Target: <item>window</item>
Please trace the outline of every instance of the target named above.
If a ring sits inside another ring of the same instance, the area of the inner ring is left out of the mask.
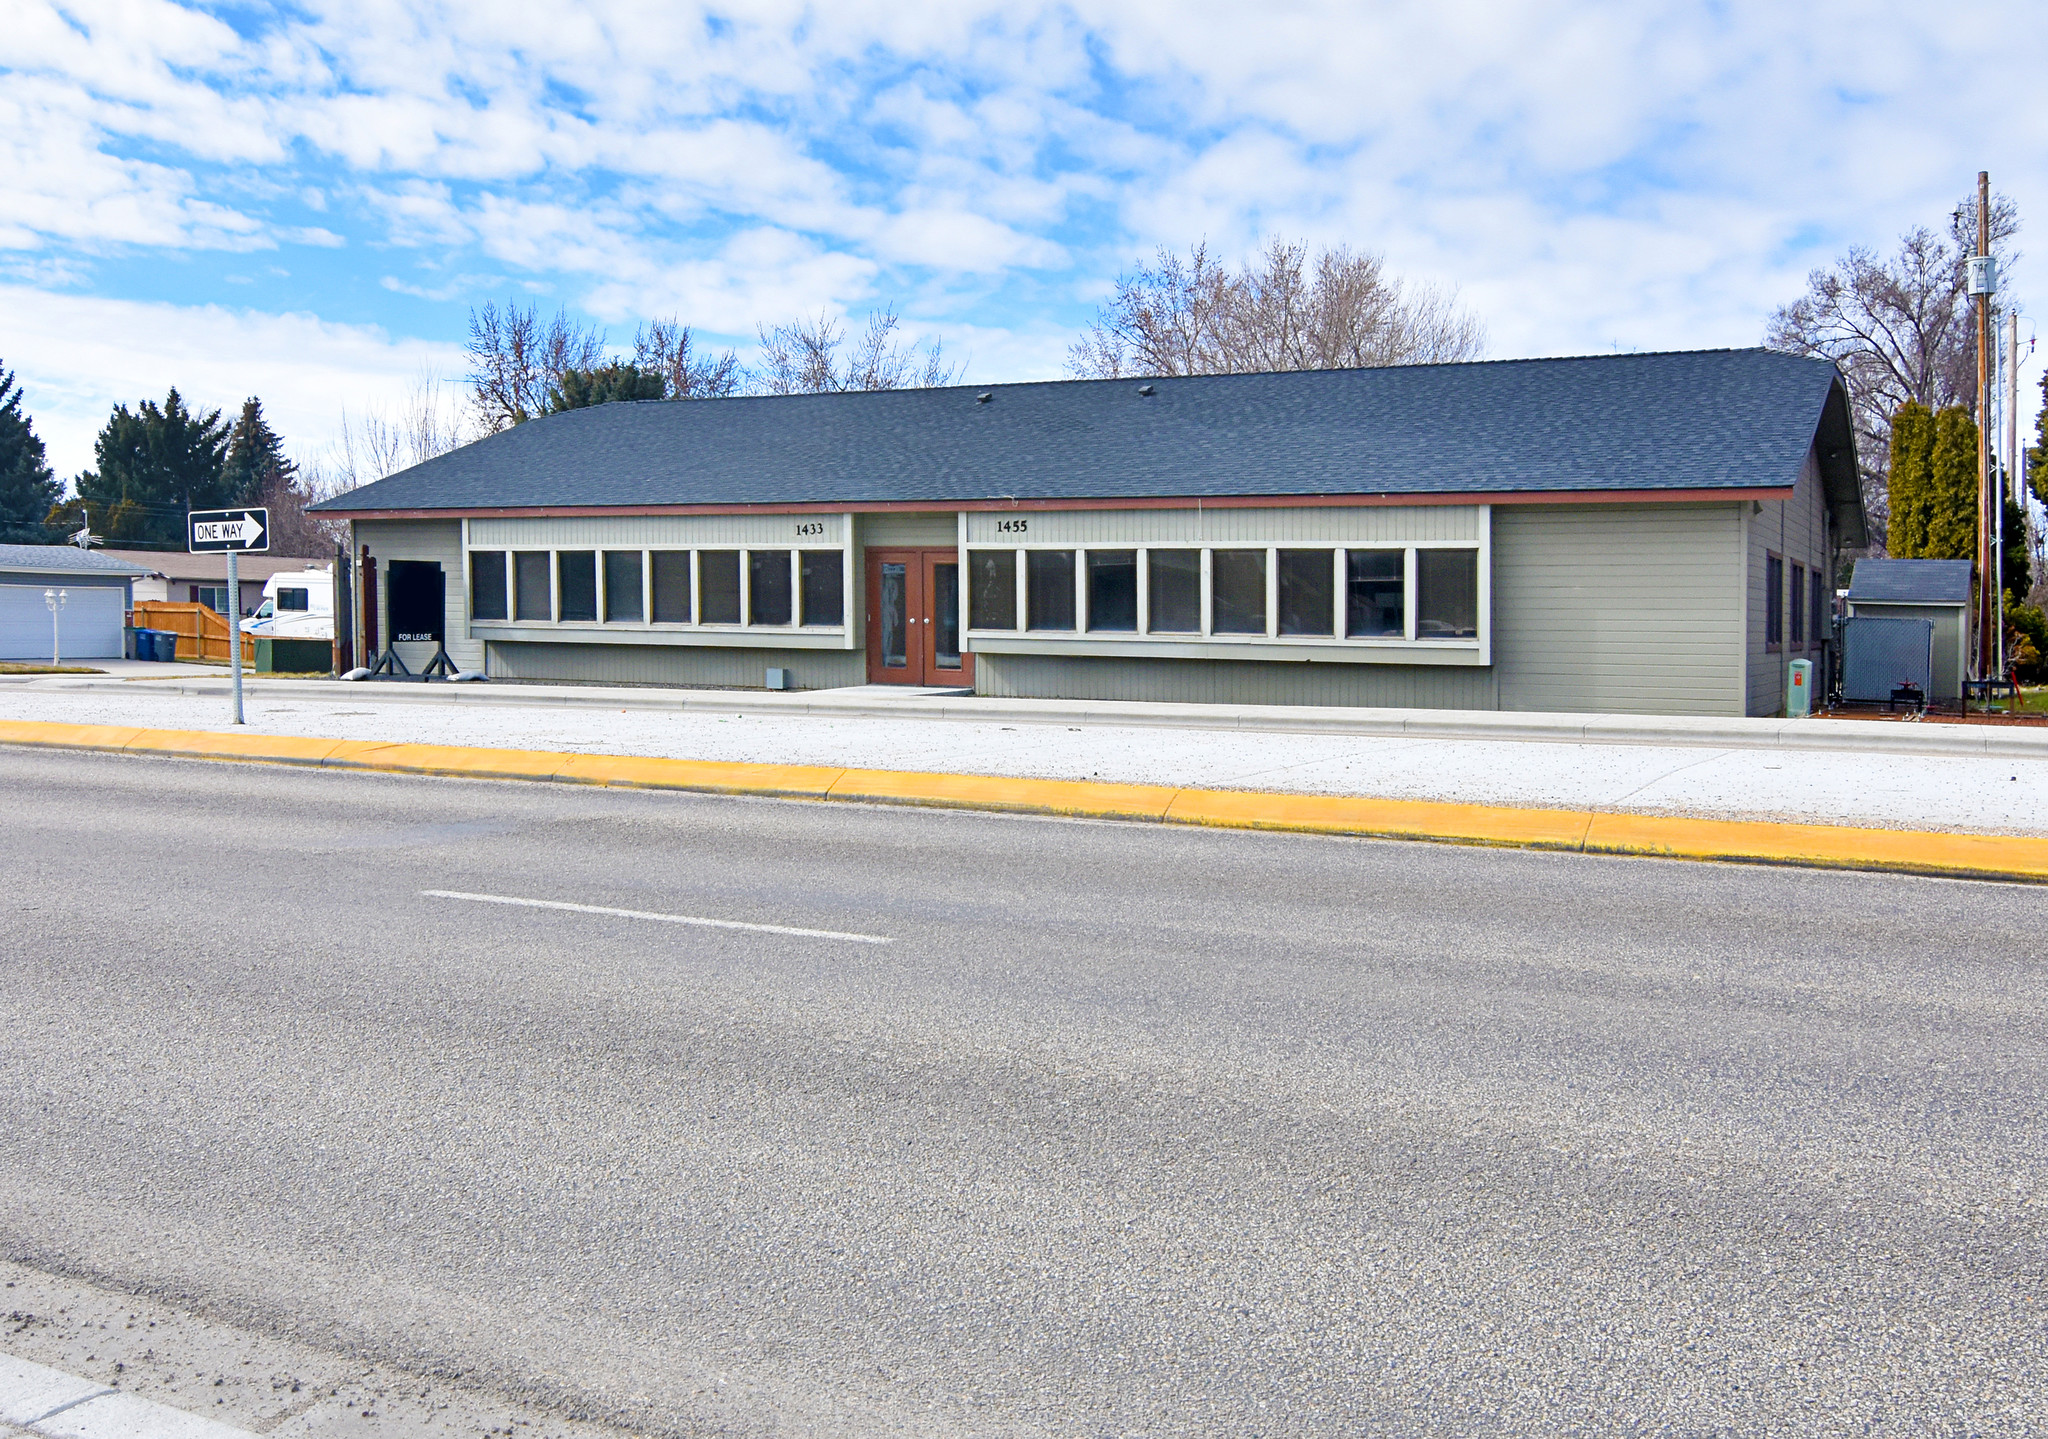
[[[968,557],[970,576],[970,628],[1013,630],[1017,627],[1016,598],[1017,556],[1016,550],[970,550]]]
[[[638,623],[644,619],[642,584],[642,559],[639,550],[607,551],[604,556],[604,597],[606,622]]]
[[[1149,631],[1155,633],[1198,634],[1201,628],[1201,551],[1196,549],[1152,549],[1147,551],[1146,562],[1149,609]]]
[[[881,636],[884,666],[888,668],[907,668],[908,642],[907,622],[909,568],[902,562],[883,562],[880,567],[879,626]]]
[[[741,622],[740,590],[740,553],[736,551],[699,551],[698,555],[701,589],[699,622],[703,624],[737,624]]]
[[[1212,632],[1219,634],[1266,634],[1266,552],[1262,550],[1219,550],[1212,551]]]
[[[292,587],[280,587],[276,592],[276,607],[279,612],[290,611],[307,612],[310,608],[310,591],[304,588]]]
[[[1135,632],[1137,628],[1138,598],[1137,554],[1135,550],[1090,550],[1087,555],[1088,599],[1088,630],[1108,632]]]
[[[956,563],[936,563],[931,568],[933,588],[933,652],[935,668],[955,670],[961,669],[959,567]]]
[[[1824,577],[1820,571],[1816,570],[1809,574],[1810,597],[1809,620],[1812,632],[1812,641],[1816,646],[1832,639],[1831,608],[1828,602]]]
[[[650,556],[650,574],[652,593],[652,620],[657,623],[690,623],[692,615],[692,559],[690,551],[653,551]]]
[[[784,626],[793,623],[791,552],[786,550],[748,551],[749,579],[748,624]]]
[[[1285,635],[1330,636],[1334,633],[1334,562],[1331,550],[1283,550],[1278,551],[1278,633]]]
[[[193,602],[206,606],[217,614],[228,614],[227,586],[191,586]]]
[[[504,620],[508,618],[507,597],[507,573],[506,554],[501,551],[478,551],[471,554],[471,614],[473,620]]]
[[[594,622],[598,616],[596,555],[594,551],[562,551],[557,554],[559,620],[566,622]]]
[[[1026,551],[1028,628],[1032,630],[1075,630],[1075,572],[1073,551],[1033,551]]]
[[[1351,551],[1346,556],[1346,636],[1356,638],[1406,638],[1405,551]]]
[[[1477,551],[1467,549],[1421,549],[1417,551],[1417,616],[1416,637],[1420,639],[1474,638],[1477,634]]]
[[[844,623],[844,557],[841,551],[802,551],[800,560],[801,574],[802,623],[807,626],[837,626]]]
[[[1806,639],[1805,606],[1806,590],[1806,574],[1804,566],[1796,564],[1792,566],[1789,594],[1790,608],[1790,642],[1795,646],[1803,646]]]
[[[1778,647],[1782,642],[1782,629],[1784,602],[1784,561],[1776,555],[1768,555],[1766,563],[1765,628],[1765,640],[1767,647]]]
[[[546,552],[518,552],[515,557],[516,619],[523,621],[551,621],[553,617],[550,581],[550,555]]]

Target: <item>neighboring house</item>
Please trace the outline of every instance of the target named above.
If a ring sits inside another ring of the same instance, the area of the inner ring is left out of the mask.
[[[1782,708],[1788,660],[1819,653],[1834,556],[1867,541],[1844,384],[1829,363],[1748,350],[1230,376],[1060,382],[708,401],[617,403],[532,420],[318,506],[353,523],[363,655],[393,643],[415,669],[443,642],[457,664],[504,677],[755,686],[778,668],[800,687],[919,682],[1014,696],[1644,713],[1771,714]]]
[[[67,545],[26,546],[0,544],[0,660],[50,660],[57,639],[64,659],[119,658],[123,653],[123,628],[131,600],[131,587],[142,568],[103,552],[80,550]],[[57,616],[55,635],[45,591],[62,591],[64,602]]]
[[[135,582],[134,599],[206,604],[218,614],[228,614],[226,556],[220,553],[194,554],[116,549],[99,551],[143,568],[146,573]],[[253,554],[237,555],[237,581],[241,592],[237,617],[250,615],[259,606],[266,582],[276,573],[301,571],[310,568],[331,569],[332,561]]]
[[[1968,672],[1974,563],[1967,560],[1900,559],[1860,559],[1855,564],[1845,602],[1850,617],[1928,620],[1932,622],[1932,689],[1926,698],[1937,703],[1958,701],[1963,695]]]

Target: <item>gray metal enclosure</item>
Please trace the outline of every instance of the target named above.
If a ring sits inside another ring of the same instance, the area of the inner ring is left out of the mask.
[[[1911,684],[1924,696],[1933,697],[1933,622],[1925,619],[1899,619],[1858,616],[1848,619],[1843,626],[1843,697],[1849,701],[1888,702],[1896,688]]]

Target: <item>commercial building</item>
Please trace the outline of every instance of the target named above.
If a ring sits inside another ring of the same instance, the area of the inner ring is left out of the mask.
[[[65,545],[0,545],[0,660],[51,660],[55,640],[64,659],[119,658],[123,653],[123,629],[134,580],[144,572],[143,567],[118,558]],[[61,592],[62,603],[54,621],[45,592]]]
[[[363,654],[394,646],[414,669],[442,645],[461,668],[527,679],[760,686],[777,670],[800,688],[886,683],[969,686],[992,695],[1525,710],[1767,715],[1782,707],[1787,661],[1821,649],[1828,580],[1840,549],[1866,543],[1845,386],[1827,363],[1757,349],[1233,376],[1062,382],[601,406],[532,420],[321,505],[353,523]]]

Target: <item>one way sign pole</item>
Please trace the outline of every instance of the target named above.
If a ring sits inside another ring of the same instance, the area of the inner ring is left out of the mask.
[[[190,553],[226,552],[226,584],[233,701],[233,724],[245,724],[242,683],[242,640],[239,583],[237,556],[242,552],[266,552],[269,547],[269,511],[261,507],[219,511],[189,512]]]

